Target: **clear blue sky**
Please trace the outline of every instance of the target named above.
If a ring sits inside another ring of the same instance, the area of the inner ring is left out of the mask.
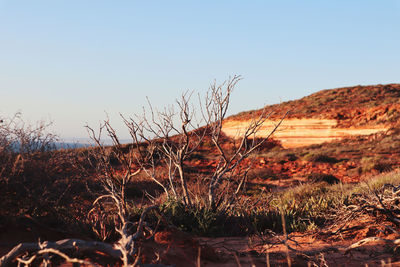
[[[204,92],[213,80],[222,81],[230,75],[239,74],[245,78],[239,84],[233,96],[230,114],[304,96],[323,89],[362,84],[395,83],[400,82],[400,0],[290,1],[279,0],[271,1],[210,1],[206,0],[198,1],[104,1],[96,0],[36,1],[0,0],[0,115],[9,115],[19,110],[32,122],[42,119],[50,118],[55,121],[54,130],[63,137],[87,137],[83,124],[97,125],[105,116],[106,110],[118,129],[121,125],[117,117],[118,111],[129,115],[140,111],[147,95],[157,108],[172,103],[181,92],[188,89]]]

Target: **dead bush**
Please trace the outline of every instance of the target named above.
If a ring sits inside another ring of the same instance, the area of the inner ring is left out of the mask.
[[[316,183],[321,182],[325,182],[329,184],[333,184],[340,183],[340,181],[338,178],[331,174],[316,173],[312,173],[308,175],[307,178],[310,182]]]

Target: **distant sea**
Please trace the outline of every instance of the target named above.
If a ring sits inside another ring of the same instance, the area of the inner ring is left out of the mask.
[[[59,149],[70,149],[88,147],[95,146],[94,142],[91,139],[87,138],[65,138],[58,142],[56,142],[56,148]],[[107,139],[103,140],[102,139],[103,144],[107,146],[111,145],[113,144],[111,140]],[[119,141],[123,144],[131,143],[133,141],[129,139],[122,139]]]
[[[87,147],[93,146],[93,144],[74,143],[72,142],[56,142],[55,145],[57,150],[60,149],[71,149]]]
[[[70,139],[62,139],[59,141],[54,143],[55,145],[56,150],[63,149],[72,149],[88,147],[95,146],[94,142],[90,139],[86,138],[72,138]],[[20,147],[19,143],[13,143],[12,146],[12,150],[15,152],[19,152],[20,148]],[[113,145],[112,141],[105,139],[107,140],[102,140],[102,141],[105,146],[109,146]],[[132,141],[133,140],[125,139],[121,139],[120,141],[122,145],[123,144],[131,143]],[[32,148],[36,147],[37,146],[32,146]]]

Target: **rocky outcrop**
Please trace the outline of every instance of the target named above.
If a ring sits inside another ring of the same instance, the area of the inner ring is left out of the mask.
[[[367,135],[388,130],[389,126],[382,125],[355,127],[346,128],[338,126],[338,121],[333,119],[306,119],[285,119],[273,136],[275,139],[279,140],[284,148],[290,148],[306,146],[340,139],[356,135]],[[235,138],[240,136],[241,133],[252,120],[243,120],[229,119],[224,122],[223,127],[223,131],[227,136]],[[258,137],[267,137],[278,121],[268,120],[263,124],[258,133]]]
[[[300,99],[267,106],[262,109],[243,112],[229,117],[224,123],[223,132],[230,137],[236,137],[250,123],[251,119],[257,118],[267,113],[270,120],[265,122],[259,133],[259,137],[264,137],[268,135],[279,120],[287,114],[286,118],[273,137],[280,141],[285,148],[299,147],[322,143],[358,135],[368,135],[393,128],[400,128],[400,84],[388,84],[384,85],[354,86],[320,91]]]

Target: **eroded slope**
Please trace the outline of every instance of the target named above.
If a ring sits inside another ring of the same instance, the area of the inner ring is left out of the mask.
[[[400,84],[390,84],[388,85],[364,86],[359,86],[327,90],[324,90],[298,100],[285,102],[281,104],[274,105],[266,107],[267,112],[274,112],[270,119],[264,123],[259,134],[260,137],[265,137],[270,133],[276,123],[289,111],[288,115],[277,132],[273,136],[280,141],[284,147],[289,148],[305,146],[311,145],[358,135],[367,135],[387,130],[400,120]],[[263,110],[257,110],[241,113],[230,117],[225,121],[223,130],[228,136],[233,137],[240,135],[240,132],[250,123],[252,119],[256,118],[262,114]]]

